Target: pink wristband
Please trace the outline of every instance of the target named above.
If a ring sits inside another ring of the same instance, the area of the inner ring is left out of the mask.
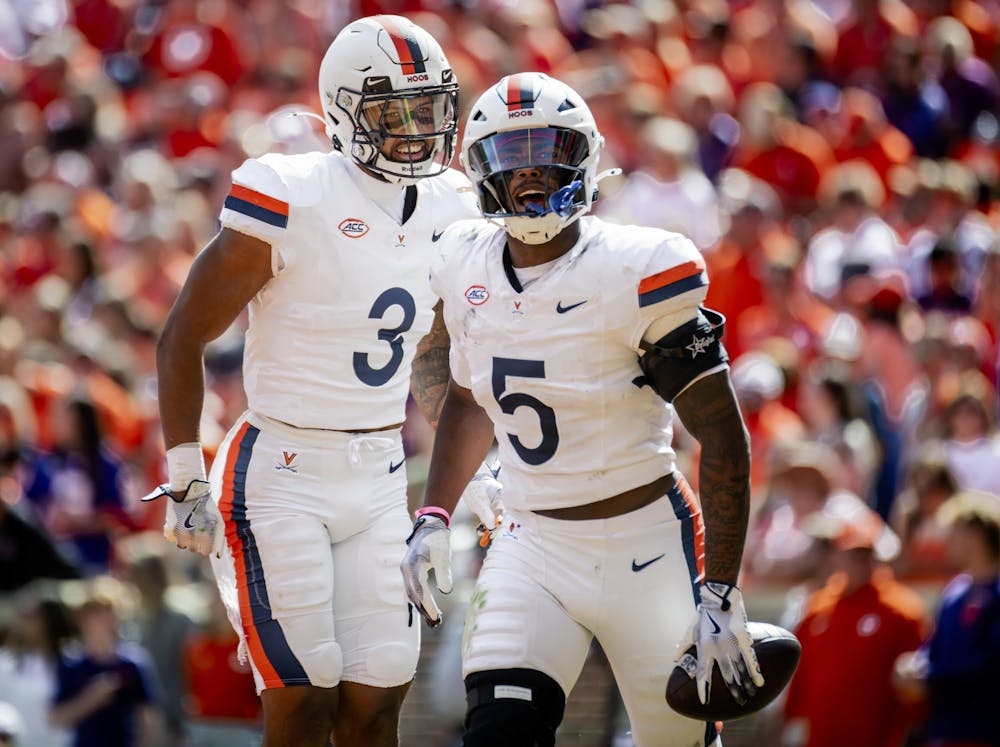
[[[447,527],[450,526],[451,517],[448,511],[438,506],[426,506],[417,510],[414,515],[418,519],[422,516],[428,514],[436,516],[442,519]]]

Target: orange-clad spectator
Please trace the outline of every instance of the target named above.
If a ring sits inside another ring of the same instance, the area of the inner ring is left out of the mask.
[[[731,5],[724,0],[696,0],[684,15],[684,30],[692,64],[710,65],[718,68],[724,74],[733,90],[738,96],[753,80],[753,61],[748,50],[733,36]],[[660,45],[660,55],[666,59],[669,67],[671,63],[667,57],[673,50],[674,44]]]
[[[914,38],[918,35],[918,23],[915,14],[900,0],[853,0],[852,14],[840,31],[831,71],[836,82],[865,86],[876,83],[888,46],[899,36]]]
[[[857,159],[866,162],[874,168],[884,185],[888,186],[888,175],[892,167],[907,163],[913,155],[913,146],[902,132],[888,122],[882,105],[878,98],[869,92],[858,88],[848,88],[842,92],[842,115],[844,122],[842,138],[834,144],[834,154],[837,161],[842,163]]]
[[[819,133],[810,127],[795,121],[790,104],[778,87],[770,83],[757,83],[748,87],[741,97],[739,109],[743,135],[734,165],[771,184],[780,195],[786,208],[791,212],[806,213],[814,207],[823,174],[834,161],[832,149]]]
[[[755,349],[769,339],[780,338],[791,343],[802,360],[810,361],[815,355],[819,338],[828,325],[833,312],[809,293],[802,280],[799,260],[801,251],[796,241],[781,229],[768,232],[762,238],[762,253],[767,261],[763,282],[764,300],[758,305],[748,308],[733,323],[732,333],[744,350]]]
[[[948,466],[946,457],[940,445],[928,445],[921,450],[911,463],[903,490],[893,505],[891,523],[901,540],[901,552],[894,565],[897,574],[903,581],[925,581],[942,582],[948,579],[948,531],[938,512],[941,506],[958,491],[958,485]]]
[[[261,707],[249,665],[238,651],[239,640],[228,621],[224,607],[216,594],[210,594],[208,619],[199,630],[189,636],[183,649],[182,658],[186,678],[188,722],[188,744],[192,747],[249,747],[260,743],[261,733],[260,725]]]
[[[917,714],[896,696],[891,685],[895,658],[919,645],[930,624],[925,606],[917,594],[894,579],[889,569],[878,565],[874,550],[883,526],[876,515],[869,513],[867,520],[843,525],[836,530],[834,541],[836,571],[824,587],[809,598],[804,617],[795,632],[803,647],[799,666],[789,686],[784,710],[786,721],[781,744],[785,747],[902,747]]]
[[[595,95],[624,94],[629,86],[646,84],[666,94],[670,77],[664,61],[654,52],[657,42],[654,28],[639,9],[623,4],[611,4],[586,11],[581,20],[581,28],[590,41],[590,46],[553,62],[553,75],[567,81],[578,89],[590,92],[591,97]]]
[[[808,0],[767,0],[763,2],[746,3],[732,13],[732,37],[750,58],[750,77],[753,82],[768,81],[775,82],[790,95],[808,81],[826,78],[825,70],[836,49],[837,39],[836,29],[824,13]]]
[[[728,169],[720,175],[718,186],[720,209],[729,222],[729,227],[716,247],[704,256],[711,281],[706,304],[724,315],[728,321],[725,344],[732,360],[736,359],[746,350],[739,331],[740,321],[747,309],[763,304],[765,300],[764,281],[769,270],[764,248],[766,234],[776,229],[776,217],[781,214],[778,196],[766,183],[738,169]]]
[[[552,72],[559,64],[573,53],[573,49],[559,28],[554,8],[548,3],[541,0],[534,0],[530,2],[511,3],[502,8],[500,23],[501,32],[510,47],[508,54],[512,54],[513,64],[516,69],[536,70],[547,74]]]
[[[772,450],[779,445],[793,442],[804,437],[805,427],[799,415],[782,404],[780,399],[785,387],[785,379],[777,362],[767,354],[760,352],[749,352],[732,362],[732,380],[750,437],[752,455],[751,464],[751,486],[754,491],[761,489],[768,481]]]

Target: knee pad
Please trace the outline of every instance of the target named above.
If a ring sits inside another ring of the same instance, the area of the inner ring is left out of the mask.
[[[338,643],[330,641],[322,643],[315,648],[313,655],[308,658],[305,667],[311,684],[318,687],[334,687],[341,681],[344,667],[342,649]]]
[[[553,747],[557,728],[563,717],[565,705],[565,694],[555,680],[539,671],[526,669],[504,669],[471,673],[466,679],[467,711],[463,747]]]

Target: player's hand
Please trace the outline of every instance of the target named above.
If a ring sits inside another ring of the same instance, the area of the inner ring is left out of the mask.
[[[148,501],[157,499],[165,495],[169,498],[166,510],[163,533],[166,539],[181,548],[207,556],[211,553],[220,558],[222,549],[225,540],[224,523],[210,492],[210,484],[203,480],[192,480],[183,494],[171,491],[168,484],[162,485],[141,500]]]
[[[450,530],[443,519],[433,514],[425,514],[417,518],[410,536],[406,541],[408,547],[400,566],[403,577],[405,591],[410,603],[414,605],[432,628],[441,624],[443,618],[428,586],[429,572],[433,569],[438,590],[448,594],[452,589]]]
[[[706,581],[701,588],[701,601],[698,607],[696,619],[687,640],[680,650],[685,650],[693,642],[697,648],[697,669],[696,676],[699,698],[704,705],[709,701],[713,665],[718,664],[722,677],[734,699],[742,705],[765,682],[752,646],[752,639],[747,629],[747,619],[741,592],[735,585]]]
[[[502,485],[497,478],[499,473],[499,467],[495,472],[484,463],[484,467],[477,472],[464,491],[461,499],[467,506],[481,520],[477,530],[480,547],[488,547],[495,533],[502,524],[505,511],[505,507],[502,500]]]

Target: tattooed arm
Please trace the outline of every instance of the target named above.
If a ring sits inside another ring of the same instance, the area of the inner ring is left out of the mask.
[[[412,367],[411,392],[422,413],[432,427],[436,428],[449,380],[449,360],[450,340],[442,314],[443,302],[439,300],[434,310],[435,315],[430,332],[418,343],[415,357]]]
[[[692,384],[674,399],[673,404],[684,425],[701,446],[699,485],[706,536],[705,574],[709,580],[735,584],[739,572],[749,515],[750,493],[750,450],[749,437],[739,409],[728,369],[708,375]]]

